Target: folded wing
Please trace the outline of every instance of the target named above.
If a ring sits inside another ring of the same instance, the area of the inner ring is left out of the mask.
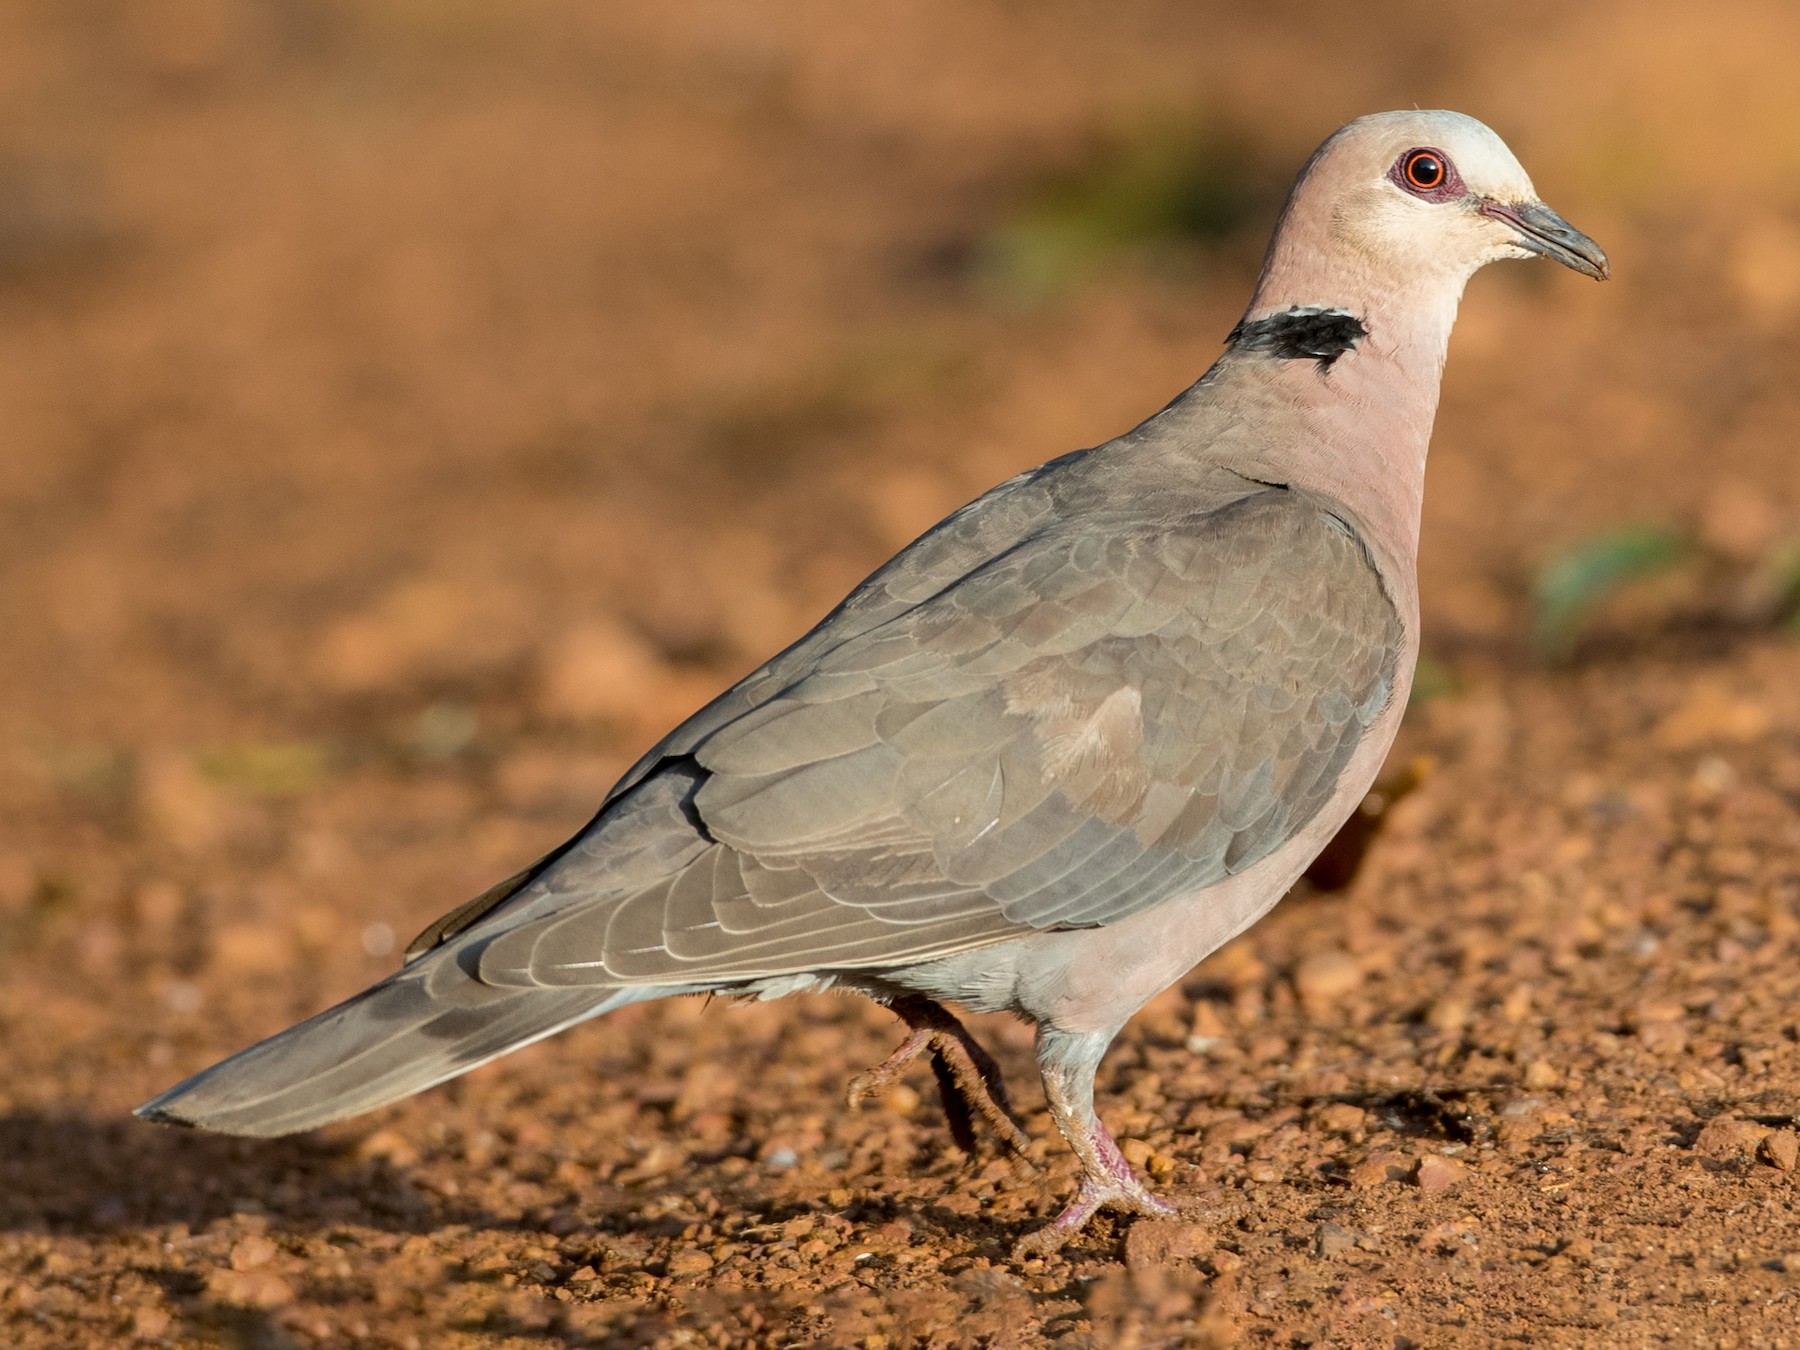
[[[1275,850],[1323,806],[1350,755],[1392,694],[1402,625],[1356,532],[1319,497],[1252,484],[1214,507],[1171,518],[1122,514],[1109,530],[1043,525],[944,586],[846,606],[794,649],[681,728],[645,761],[587,831],[465,933],[461,965],[494,986],[720,985],[809,971],[906,965],[1043,929],[1109,924],[1246,868]]]

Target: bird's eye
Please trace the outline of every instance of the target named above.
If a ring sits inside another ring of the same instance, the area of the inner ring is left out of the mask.
[[[1432,191],[1443,185],[1448,175],[1445,159],[1437,151],[1422,149],[1409,152],[1403,160],[1402,173],[1408,185],[1421,191]]]
[[[1387,177],[1397,186],[1410,194],[1429,202],[1440,204],[1461,198],[1467,191],[1450,158],[1441,150],[1429,147],[1417,147],[1404,152],[1391,166]]]

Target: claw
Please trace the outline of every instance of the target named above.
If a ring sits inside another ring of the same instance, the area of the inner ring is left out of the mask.
[[[1153,1218],[1175,1216],[1177,1209],[1153,1194],[1137,1176],[1092,1108],[1092,1068],[1046,1062],[1043,1075],[1047,1098],[1053,1118],[1078,1157],[1082,1171],[1077,1196],[1050,1224],[1023,1237],[1013,1246],[1014,1259],[1051,1255],[1067,1244],[1100,1209],[1107,1209]]]
[[[1052,1255],[1074,1238],[1098,1211],[1108,1209],[1149,1218],[1173,1217],[1178,1211],[1174,1206],[1155,1196],[1133,1177],[1125,1181],[1109,1177],[1084,1176],[1076,1197],[1050,1224],[1024,1236],[1013,1247],[1013,1257],[1020,1260]]]
[[[1012,1114],[1003,1079],[995,1062],[946,1008],[919,995],[896,999],[890,1006],[911,1027],[911,1033],[885,1062],[852,1079],[846,1092],[848,1104],[852,1107],[892,1086],[909,1062],[928,1050],[932,1053],[933,1066],[953,1137],[964,1152],[974,1152],[973,1116],[977,1114],[995,1130],[1009,1150],[1025,1161],[1030,1140]]]

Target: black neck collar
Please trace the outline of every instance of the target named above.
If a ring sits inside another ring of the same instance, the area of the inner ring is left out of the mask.
[[[1345,310],[1314,306],[1297,306],[1257,319],[1240,321],[1227,338],[1227,344],[1237,351],[1264,353],[1278,359],[1310,359],[1317,362],[1321,371],[1327,370],[1340,357],[1354,348],[1369,332],[1362,320]]]

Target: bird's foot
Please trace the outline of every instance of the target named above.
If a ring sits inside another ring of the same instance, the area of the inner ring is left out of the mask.
[[[1100,1209],[1108,1209],[1150,1218],[1174,1217],[1176,1208],[1154,1195],[1141,1181],[1102,1122],[1090,1110],[1073,1110],[1066,1075],[1052,1069],[1045,1074],[1046,1092],[1055,1118],[1082,1163],[1081,1182],[1075,1199],[1050,1224],[1021,1238],[1012,1250],[1015,1259],[1052,1255],[1072,1239]]]
[[[1077,1196],[1050,1224],[1021,1238],[1013,1248],[1014,1260],[1049,1256],[1058,1251],[1080,1232],[1094,1215],[1104,1208],[1148,1218],[1172,1217],[1178,1212],[1175,1207],[1154,1195],[1133,1175],[1126,1171],[1125,1175],[1084,1173]]]
[[[948,1011],[929,1000],[908,998],[891,1005],[912,1030],[908,1037],[886,1061],[851,1080],[847,1092],[848,1104],[854,1108],[866,1098],[890,1089],[910,1062],[928,1050],[952,1134],[959,1147],[972,1154],[975,1144],[972,1123],[975,1114],[986,1120],[1013,1153],[1024,1160],[1030,1141],[1011,1111],[1004,1081],[995,1062]]]
[[[927,1050],[933,1048],[934,1034],[925,1028],[913,1031],[885,1061],[853,1078],[849,1083],[846,1094],[847,1104],[854,1109],[869,1097],[879,1095],[891,1088],[911,1061]]]

